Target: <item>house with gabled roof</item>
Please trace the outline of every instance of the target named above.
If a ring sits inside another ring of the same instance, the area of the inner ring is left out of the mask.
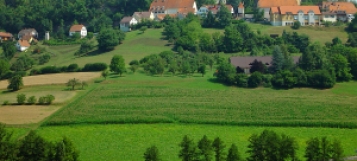
[[[354,18],[354,14],[357,13],[357,9],[355,5],[351,2],[322,2],[320,5],[320,9],[323,15],[322,18],[323,22],[324,21],[336,22],[337,20],[345,22],[352,22],[350,21]]]
[[[301,0],[258,0],[257,4],[257,8],[258,8],[264,12],[264,18],[268,20],[270,19],[270,10],[272,7],[289,6],[300,6],[301,2]]]
[[[159,14],[175,14],[179,13],[184,14],[191,13],[189,12],[196,14],[197,12],[197,6],[195,0],[153,0],[153,1],[150,6],[149,11],[149,12],[153,12],[155,16]]]
[[[135,17],[127,16],[128,17],[124,17],[120,22],[120,30],[124,32],[126,32],[131,31],[131,27],[132,25],[136,25],[138,22],[136,18]]]
[[[135,13],[131,16],[134,17],[139,23],[142,22],[144,20],[154,20],[155,16],[152,12],[133,12]]]
[[[38,32],[33,28],[29,28],[27,29],[22,29],[18,34],[18,38],[20,39],[25,36],[27,37],[31,37],[35,39],[39,38],[38,37]]]
[[[303,26],[313,25],[320,25],[321,16],[321,12],[320,11],[319,6],[281,6],[279,7],[271,7],[270,12],[270,21],[273,26],[291,26],[295,23],[300,23],[302,27]]]
[[[72,25],[70,28],[69,32],[69,36],[73,36],[75,33],[79,33],[82,39],[83,38],[87,36],[87,30],[85,26],[83,25]]]
[[[5,32],[0,32],[0,42],[11,40],[13,40],[13,35],[11,33]]]
[[[16,44],[16,48],[20,51],[24,51],[28,49],[30,46],[30,44],[27,40],[21,39],[19,40],[18,40]]]
[[[208,13],[209,12],[210,12],[214,15],[216,15],[219,11],[221,7],[222,6],[218,4],[216,5],[202,5],[198,11],[197,14],[198,15],[202,17],[206,17]],[[233,16],[234,14],[234,9],[232,5],[226,4],[225,7],[230,11]]]

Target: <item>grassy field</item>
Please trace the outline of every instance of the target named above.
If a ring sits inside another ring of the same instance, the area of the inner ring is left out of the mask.
[[[118,54],[123,55],[127,63],[134,59],[140,59],[147,55],[152,54],[157,54],[163,51],[167,50],[171,50],[171,46],[167,46],[167,41],[161,39],[162,33],[161,35],[162,29],[151,29],[146,31],[146,32],[142,34],[141,31],[135,31],[127,33],[125,41],[120,45],[116,47],[116,49],[110,52],[97,55],[94,53],[89,53],[89,56],[79,58],[75,58],[74,53],[79,49],[79,45],[57,46],[46,46],[47,51],[51,52],[53,56],[51,57],[50,61],[45,65],[58,65],[56,66],[68,65],[72,63],[76,63],[80,66],[84,66],[86,63],[103,62],[109,64],[111,59],[113,55]]]
[[[248,24],[254,32],[255,31],[259,30],[264,34],[277,34],[281,35],[285,29],[288,32],[294,32],[294,31],[300,34],[305,34],[309,36],[310,36],[311,40],[321,42],[319,43],[332,42],[332,38],[338,37],[343,41],[341,42],[346,42],[348,38],[348,34],[344,31],[344,27],[340,26],[341,27],[310,27],[312,26],[302,27],[297,30],[293,30],[291,27],[287,26],[275,26],[259,24],[252,23],[248,23]],[[204,29],[207,33],[222,32],[223,34],[223,30],[213,29]]]
[[[245,89],[233,87],[227,87],[218,83],[213,83],[211,74],[206,75],[206,77],[196,76],[187,78],[178,76],[174,77],[170,76],[157,77],[153,76],[146,76],[140,73],[129,74],[124,77],[113,77],[99,84],[92,85],[85,95],[69,104],[69,105],[49,119],[49,124],[86,123],[140,123],[173,122],[242,125],[308,126],[321,127],[357,127],[357,117],[355,114],[357,111],[357,90],[351,87],[356,85],[357,82],[345,83],[339,84],[334,88],[330,90],[301,89],[283,90],[276,90],[268,88],[249,89]]]
[[[80,151],[80,160],[90,161],[107,160],[112,160],[135,161],[141,160],[146,148],[152,145],[156,145],[161,153],[163,161],[179,161],[177,155],[179,151],[179,144],[184,135],[189,135],[196,143],[203,135],[207,135],[211,140],[218,136],[225,142],[228,148],[234,142],[238,147],[241,155],[246,156],[248,142],[248,138],[253,134],[259,134],[265,129],[275,130],[278,133],[283,133],[295,137],[299,145],[298,156],[303,159],[304,150],[306,145],[305,141],[311,137],[319,137],[326,136],[331,140],[336,139],[340,139],[344,147],[345,155],[354,155],[357,148],[356,144],[357,140],[356,134],[357,130],[322,128],[275,128],[253,127],[225,126],[208,125],[158,124],[135,124],[137,125],[128,124],[120,125],[90,125],[41,127],[37,130],[39,134],[49,140],[57,141],[64,135],[71,138]]]

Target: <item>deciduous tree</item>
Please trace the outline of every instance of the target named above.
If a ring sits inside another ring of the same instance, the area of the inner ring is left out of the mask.
[[[113,57],[110,64],[110,70],[113,72],[118,73],[121,77],[124,72],[126,72],[125,63],[125,62],[124,58],[120,55],[117,55],[113,56]]]
[[[23,86],[23,80],[21,76],[20,75],[16,75],[14,76],[10,79],[9,80],[9,84],[7,88],[8,89],[14,91],[20,90]]]

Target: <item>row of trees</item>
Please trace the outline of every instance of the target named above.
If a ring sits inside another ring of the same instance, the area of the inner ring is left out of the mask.
[[[235,25],[228,22],[221,26],[225,28],[223,34],[216,32],[210,35],[210,34],[203,32],[199,18],[191,14],[189,14],[185,19],[181,20],[165,17],[163,22],[166,23],[163,34],[167,40],[175,44],[176,50],[180,48],[191,51],[198,52],[223,52],[227,53],[242,52],[251,52],[251,56],[262,55],[271,55],[275,45],[280,45],[284,44],[288,46],[288,51],[295,53],[304,52],[310,43],[310,38],[306,35],[300,35],[296,32],[290,33],[284,31],[281,37],[273,38],[267,35],[262,35],[260,31],[255,32],[243,21],[235,21]],[[210,14],[203,21],[203,26],[205,26],[206,21],[210,21]],[[223,24],[223,18],[219,19],[219,23]],[[212,23],[217,21],[212,19]]]
[[[294,64],[293,59],[290,54],[286,45],[275,46],[273,51],[272,58],[269,68],[263,63],[258,61],[251,62],[250,74],[251,73],[250,77],[242,73],[245,71],[239,67],[234,68],[229,62],[225,61],[218,66],[216,76],[222,82],[233,85],[234,84],[243,87],[256,87],[263,84],[261,83],[270,84],[277,88],[309,87],[320,88],[330,88],[334,86],[336,82],[348,81],[352,79],[357,79],[357,51],[355,48],[343,45],[339,39],[335,38],[331,43],[327,43],[325,47],[317,43],[310,44],[302,54],[297,64]]]
[[[22,139],[17,141],[13,137],[13,133],[7,130],[3,124],[0,124],[0,159],[5,161],[9,160],[14,161],[44,161],[48,160],[55,161],[77,161],[79,157],[79,151],[75,147],[71,140],[65,136],[60,140],[56,142],[51,142],[47,141],[33,131],[31,131]]]
[[[212,142],[205,134],[196,144],[189,136],[185,135],[179,145],[180,149],[178,156],[182,161],[241,161],[245,160],[249,161],[279,161],[292,160],[296,161],[300,160],[297,155],[298,145],[294,137],[283,134],[280,135],[273,131],[265,130],[260,134],[253,134],[249,139],[248,149],[247,151],[248,157],[245,159],[240,155],[237,145],[233,144],[230,146],[227,153],[226,149],[227,147],[223,141],[217,136]],[[327,160],[339,161],[343,161],[343,149],[340,141],[336,140],[332,141],[332,142],[325,137],[319,138],[315,137],[310,139],[305,143],[307,144],[304,157],[305,157],[307,161],[329,161]],[[161,160],[158,148],[155,146],[151,146],[145,151],[144,156],[145,161],[159,161]]]

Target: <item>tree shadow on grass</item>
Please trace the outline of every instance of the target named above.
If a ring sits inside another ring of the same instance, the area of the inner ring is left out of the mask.
[[[0,93],[5,94],[13,92],[14,91],[7,90],[5,90]]]
[[[86,56],[93,56],[98,55],[103,53],[103,51],[101,51],[97,49],[98,50],[94,50],[92,51],[87,53]]]

